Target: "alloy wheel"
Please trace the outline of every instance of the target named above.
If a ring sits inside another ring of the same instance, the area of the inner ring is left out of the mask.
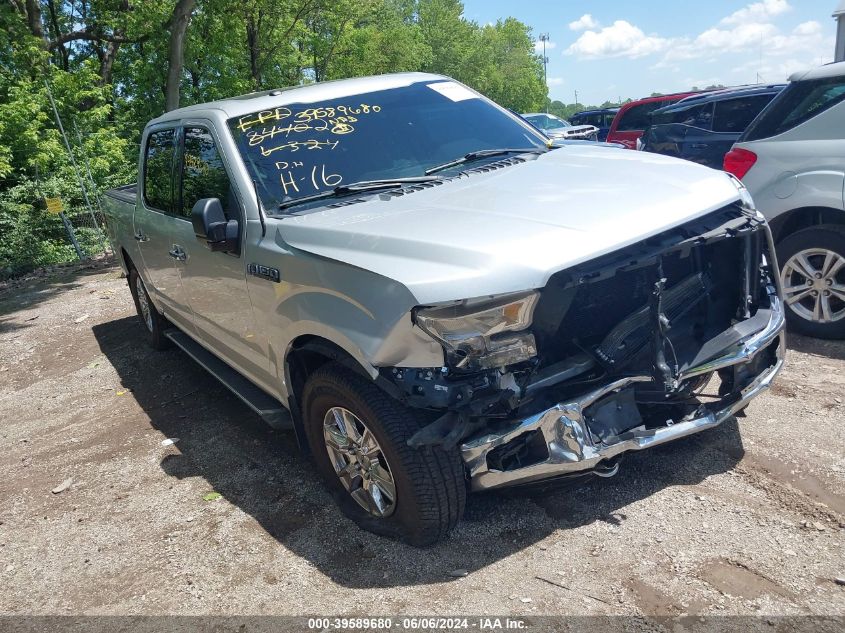
[[[332,407],[326,413],[323,423],[323,432],[326,449],[335,471],[344,487],[358,504],[365,510],[376,517],[387,517],[395,511],[397,497],[395,481],[383,452],[371,431],[361,419],[349,410],[342,407]]]
[[[822,248],[804,249],[792,256],[783,267],[781,277],[784,295],[787,305],[799,316],[809,321],[817,323],[832,323],[845,318],[845,257],[833,251]]]

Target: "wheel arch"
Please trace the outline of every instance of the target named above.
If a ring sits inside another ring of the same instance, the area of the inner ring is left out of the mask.
[[[130,269],[137,268],[131,258],[126,249],[122,245],[117,252],[118,254],[119,262],[125,274],[128,276]]]
[[[769,222],[775,244],[779,243],[785,238],[803,229],[823,225],[831,224],[845,226],[845,211],[831,207],[817,206],[800,207],[778,215]]]
[[[303,390],[308,377],[321,367],[331,362],[337,362],[369,380],[373,380],[377,371],[372,366],[366,367],[351,353],[339,344],[322,336],[314,334],[302,334],[293,339],[288,346],[283,360],[284,382],[286,386],[288,403],[299,447],[303,453],[308,453],[309,449],[305,434],[300,404]]]

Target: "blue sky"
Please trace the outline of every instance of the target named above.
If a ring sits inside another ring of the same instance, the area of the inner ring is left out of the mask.
[[[757,82],[772,83],[783,82],[793,72],[832,61],[835,36],[835,23],[831,16],[838,0],[757,0],[750,2],[723,0],[679,0],[667,1],[597,0],[577,3],[560,0],[464,0],[464,16],[481,24],[512,16],[529,25],[536,38],[541,33],[549,33],[550,43],[547,49],[550,98],[572,103],[577,89],[579,103],[596,104],[619,98],[648,96],[652,92],[672,92],[712,84],[737,85]]]

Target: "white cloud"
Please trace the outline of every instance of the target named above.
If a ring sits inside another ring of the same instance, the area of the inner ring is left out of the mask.
[[[560,77],[548,77],[547,81],[547,85],[551,87],[552,86],[558,86],[564,84],[564,79]]]
[[[764,21],[790,11],[792,8],[787,0],[764,0],[752,3],[728,16],[721,20],[721,24],[726,25],[740,25],[744,23]]]
[[[625,57],[636,58],[665,50],[672,44],[672,40],[653,35],[647,35],[639,28],[623,20],[616,20],[612,26],[603,28],[599,31],[586,31],[567,49],[566,54],[593,59],[615,57]]]
[[[679,78],[691,60],[699,60],[704,63],[727,64],[720,74],[731,75],[745,75],[748,81],[754,81],[758,73],[763,82],[782,82],[791,73],[804,68],[819,65],[821,58],[828,59],[834,46],[833,39],[820,22],[814,20],[802,22],[790,30],[784,30],[773,24],[774,18],[788,12],[793,8],[787,0],[761,0],[751,3],[722,19],[714,26],[692,35],[680,37],[663,36],[657,33],[645,34],[641,28],[624,20],[616,20],[611,27],[598,28],[589,13],[569,26],[575,30],[584,30],[563,53],[585,59],[617,58],[621,57],[636,58],[652,55],[659,55],[649,70],[676,74]],[[702,73],[696,79],[697,85],[720,82],[702,80],[706,75]]]
[[[801,36],[811,36],[820,34],[822,31],[822,25],[816,21],[809,21],[800,24],[793,30],[793,34]]]
[[[778,30],[774,25],[766,23],[748,23],[739,25],[731,29],[711,28],[698,35],[684,52],[692,57],[701,57],[716,53],[735,52],[752,49],[758,49],[778,34]]]
[[[535,41],[534,46],[535,53],[542,54],[543,50],[543,42],[538,40],[539,41]],[[555,42],[549,41],[545,41],[545,48],[547,52],[553,49],[557,46]]]
[[[788,58],[784,59],[766,59],[761,67],[759,60],[752,60],[732,69],[733,74],[742,76],[739,81],[748,83],[759,81],[763,83],[783,83],[794,73],[816,67],[821,60],[817,58]],[[823,62],[829,62],[831,57],[823,58]]]
[[[815,50],[827,50],[828,46],[822,36],[822,25],[814,21],[810,21],[798,25],[791,33],[783,34],[774,24],[763,22],[744,23],[731,28],[709,28],[693,39],[677,40],[657,66],[669,66],[674,62],[681,60],[715,58],[726,53],[754,52],[768,56],[784,57]]]
[[[578,31],[598,28],[599,24],[592,16],[591,14],[586,14],[581,16],[578,20],[569,23],[569,29],[573,31]]]

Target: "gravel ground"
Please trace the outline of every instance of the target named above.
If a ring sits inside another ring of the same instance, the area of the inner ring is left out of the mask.
[[[338,513],[308,461],[298,456],[290,435],[273,431],[179,351],[156,352],[146,348],[126,284],[112,263],[56,271],[0,291],[0,579],[0,613],[7,614],[494,614],[507,615],[572,614],[790,614],[845,615],[845,587],[835,583],[845,570],[845,344],[791,337],[788,364],[771,391],[752,403],[746,417],[704,434],[628,457],[617,478],[592,479],[540,496],[470,496],[466,517],[446,543],[421,551],[363,533]]]

